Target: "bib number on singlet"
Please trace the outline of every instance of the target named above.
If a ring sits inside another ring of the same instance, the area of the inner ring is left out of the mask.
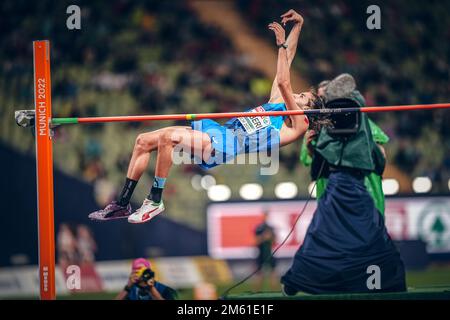
[[[238,119],[244,128],[247,134],[252,134],[259,130],[260,130],[271,125],[270,117],[268,116],[258,116],[256,117],[239,117]],[[261,106],[259,106],[249,111],[252,112],[263,112],[266,110]]]

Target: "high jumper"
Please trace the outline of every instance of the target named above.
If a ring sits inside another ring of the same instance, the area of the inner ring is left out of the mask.
[[[249,117],[237,117],[231,119],[223,125],[209,119],[193,121],[190,127],[184,126],[173,126],[138,135],[135,143],[123,188],[117,199],[108,204],[104,209],[89,214],[90,219],[100,221],[127,218],[129,223],[144,223],[164,211],[164,204],[162,200],[162,194],[170,169],[173,164],[173,153],[176,146],[182,149],[198,160],[202,168],[208,169],[229,161],[241,154],[266,151],[285,146],[295,141],[305,133],[309,125],[308,118],[304,115],[286,116]],[[291,21],[295,23],[286,41],[284,28],[277,22],[269,23],[268,28],[274,32],[278,49],[277,73],[273,83],[270,98],[267,104],[245,111],[249,114],[253,112],[297,110],[317,108],[323,107],[322,99],[312,91],[294,94],[291,86],[289,69],[296,52],[299,37],[303,24],[303,17],[292,9],[281,16],[281,23],[285,25]],[[148,166],[150,155],[152,151],[157,151],[154,182],[149,194],[139,209],[132,213],[130,200],[137,183]]]

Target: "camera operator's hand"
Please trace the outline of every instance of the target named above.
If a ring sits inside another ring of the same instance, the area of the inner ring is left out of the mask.
[[[155,282],[154,278],[152,278],[147,281],[147,285],[149,286],[150,293],[153,299],[156,300],[165,300],[160,293],[156,288],[155,286]]]
[[[308,130],[306,134],[307,136],[306,145],[307,143],[307,149],[310,156],[312,156],[313,152],[314,152],[312,144],[313,140],[314,140],[318,137],[318,133],[313,130]]]
[[[129,291],[132,287],[134,285],[138,282],[139,278],[135,272],[132,272],[129,277],[126,285],[123,290],[121,290],[115,298],[115,300],[122,300],[126,299],[127,296]]]

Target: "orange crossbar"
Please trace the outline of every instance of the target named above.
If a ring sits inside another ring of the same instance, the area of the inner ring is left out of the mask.
[[[93,123],[120,122],[133,122],[152,121],[175,120],[188,120],[217,119],[239,117],[247,117],[251,114],[247,112],[228,112],[226,113],[211,113],[189,114],[144,115],[132,116],[118,116],[96,117],[64,118],[53,118],[51,123],[55,125],[70,124]],[[436,104],[401,105],[393,106],[356,107],[348,108],[318,109],[300,110],[272,111],[256,112],[252,112],[251,117],[262,116],[279,116],[302,115],[325,114],[332,114],[354,112],[372,113],[377,112],[408,111],[421,110],[446,109],[450,109],[450,103],[440,103]]]
[[[52,141],[50,125],[51,115],[51,88],[50,65],[50,45],[49,41],[33,41],[34,71],[35,121],[36,153],[37,191],[38,217],[39,264],[40,296],[41,300],[50,300],[56,298],[55,280],[55,245],[54,222],[53,166],[52,153]]]

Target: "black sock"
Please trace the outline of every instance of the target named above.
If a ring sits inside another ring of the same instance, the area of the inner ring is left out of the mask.
[[[117,204],[121,206],[126,206],[129,204],[131,197],[138,182],[138,181],[127,178],[126,179],[126,180],[122,190],[117,200]]]
[[[162,198],[162,196],[163,188],[152,187],[150,193],[147,197],[148,200],[151,200],[156,203],[160,203]]]

